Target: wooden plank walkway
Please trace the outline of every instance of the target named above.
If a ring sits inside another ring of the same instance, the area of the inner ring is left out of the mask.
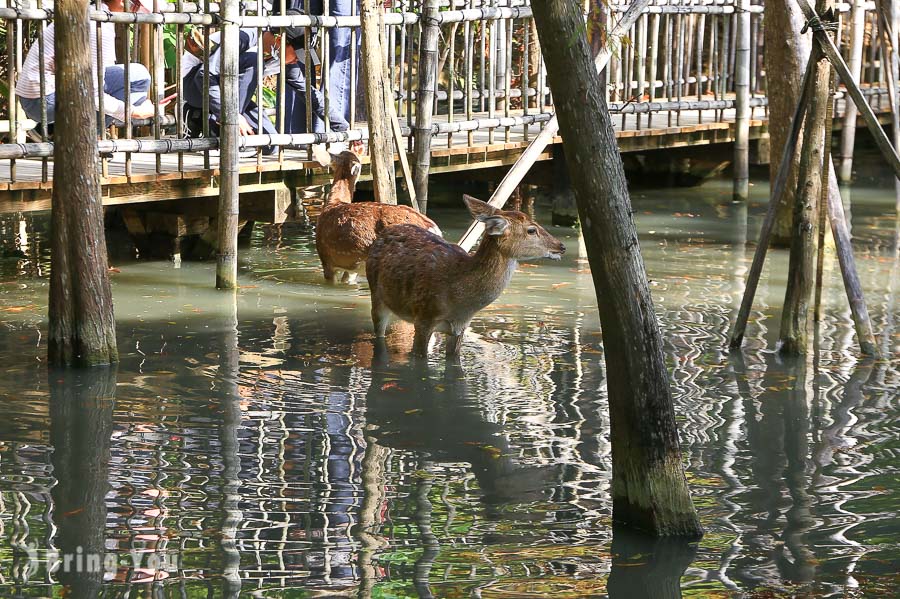
[[[204,168],[204,152],[184,152],[183,170],[179,171],[177,154],[160,154],[161,169],[156,171],[156,154],[132,153],[132,176],[125,176],[125,154],[115,154],[108,162],[108,177],[103,180],[103,205],[132,204],[218,196],[218,156],[211,152],[209,169]],[[622,153],[733,142],[734,110],[729,110],[682,111],[680,117],[671,112],[673,126],[669,126],[669,113],[653,113],[648,127],[648,114],[634,115],[613,115],[613,122]],[[503,167],[513,163],[540,129],[539,123],[527,126],[494,129],[492,138],[488,130],[472,131],[474,144],[468,145],[468,132],[436,135],[434,140],[432,154],[432,173],[441,173]],[[308,160],[306,149],[284,151],[283,162],[275,156],[265,156],[258,160],[255,153],[249,152],[241,160],[241,193],[263,192],[292,187],[318,186],[328,181],[328,174],[315,163]],[[52,159],[48,161],[49,181],[41,182],[42,161],[39,157],[15,160],[16,181],[10,181],[10,160],[0,161],[0,213],[48,210],[54,176]],[[756,107],[751,124],[751,140],[767,135],[765,109]],[[364,168],[360,181],[369,180],[368,157],[364,157]],[[539,159],[552,160],[552,146]],[[842,109],[840,101],[835,124],[839,128]],[[446,115],[436,115],[435,122],[446,122]],[[510,116],[522,115],[521,111],[511,111]]]

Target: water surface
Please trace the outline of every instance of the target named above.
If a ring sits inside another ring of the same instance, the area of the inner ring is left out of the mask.
[[[549,227],[571,249],[561,262],[523,263],[506,292],[474,320],[459,366],[445,366],[438,348],[425,368],[408,363],[409,331],[394,334],[387,364],[374,356],[367,287],[325,286],[310,232],[299,225],[259,228],[242,254],[238,295],[214,291],[214,264],[134,260],[128,242],[114,237],[110,250],[121,362],[116,369],[69,373],[46,369],[47,217],[4,221],[4,243],[11,248],[17,233],[25,256],[0,261],[0,581],[5,595],[59,596],[64,582],[76,595],[217,596],[240,593],[262,596],[580,597],[701,596],[868,596],[900,593],[898,426],[897,242],[892,188],[875,176],[849,190],[858,264],[878,339],[889,360],[861,359],[833,255],[826,262],[825,318],[819,329],[818,352],[805,361],[786,360],[775,353],[788,252],[771,253],[741,355],[724,351],[762,216],[766,185],[757,181],[751,206],[731,202],[729,181],[712,182],[699,189],[636,191],[632,200],[665,343],[688,478],[707,534],[699,543],[649,542],[611,531],[609,432],[604,385],[603,343],[586,257],[575,230]],[[451,239],[468,223],[462,211],[442,208],[432,214]],[[75,556],[69,566],[48,573],[58,556]],[[88,568],[88,555],[102,555],[104,567]],[[548,206],[536,204],[537,218],[549,222]]]

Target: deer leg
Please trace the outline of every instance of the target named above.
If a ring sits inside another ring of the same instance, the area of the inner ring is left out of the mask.
[[[331,265],[323,261],[322,264],[323,265],[324,277],[327,282],[332,283],[334,282],[335,274],[335,270],[331,266]]]
[[[358,276],[358,272],[345,271],[342,280],[342,282],[346,283],[351,285],[356,284]]]
[[[417,322],[415,325],[415,331],[413,347],[413,354],[422,357],[426,357],[428,352],[428,347],[434,328],[432,323]]]
[[[464,331],[458,334],[448,333],[446,339],[445,352],[448,359],[453,358],[457,359],[460,353],[464,332]]]
[[[387,327],[390,321],[390,312],[376,294],[373,294],[371,299],[372,303],[372,307],[371,312],[376,339],[384,339]]]

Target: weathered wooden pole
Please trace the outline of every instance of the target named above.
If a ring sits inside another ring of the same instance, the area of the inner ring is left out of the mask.
[[[97,132],[97,116],[94,103],[92,64],[96,57],[90,52],[88,4],[81,0],[60,0],[55,4],[56,56],[65,58],[56,61],[55,83],[57,94],[54,153],[55,173],[64,174],[53,187],[51,211],[51,279],[50,283],[48,361],[55,366],[88,366],[113,363],[118,360],[113,305],[109,277],[98,169]]]
[[[690,496],[683,469],[669,381],[662,350],[662,342],[634,224],[623,165],[597,70],[592,63],[580,7],[569,0],[539,0],[532,5],[557,111],[572,184],[576,197],[596,292],[604,342],[611,429],[613,519],[617,524],[658,536],[700,537],[702,529]]]
[[[851,311],[861,352],[866,355],[875,356],[879,354],[861,285],[853,256],[850,230],[847,224],[842,203],[839,194],[828,193],[828,214],[844,285]]]
[[[541,154],[553,140],[559,130],[558,118],[554,115],[535,138],[530,143],[504,177],[488,202],[493,206],[501,209]],[[594,61],[596,71],[603,71],[609,62],[611,56],[620,50],[622,36],[627,33],[649,4],[651,0],[634,0],[608,36],[607,42]],[[483,225],[477,221],[472,223],[458,244],[466,251],[470,250],[482,233]]]
[[[798,189],[794,199],[794,203],[788,277],[780,331],[781,353],[795,355],[805,354],[808,349],[813,287],[815,283],[815,266],[819,219],[818,214],[823,177],[822,170],[828,171],[823,162],[824,146],[831,141],[825,139],[825,122],[829,97],[829,84],[831,76],[831,66],[818,45],[813,48],[810,62],[815,65],[812,75],[814,82],[814,90],[809,99],[801,148],[798,183]],[[818,9],[821,14],[834,3],[830,0],[819,0]]]
[[[437,51],[440,28],[438,18],[439,4],[438,0],[424,0],[423,11],[421,18],[422,35],[418,63],[418,85],[416,99],[416,116],[414,134],[415,166],[414,175],[415,192],[420,212],[426,212],[428,196],[428,182],[431,156],[432,126],[438,55]]]
[[[859,82],[861,73],[866,14],[865,7],[865,0],[854,0],[850,12],[849,71],[855,82]],[[852,177],[852,168],[858,110],[853,102],[846,102],[844,115],[842,121],[842,126],[840,143],[838,177],[840,181],[849,182]]]
[[[733,199],[744,201],[748,199],[749,193],[749,142],[750,120],[750,61],[751,49],[750,26],[750,0],[737,0],[736,10],[735,73],[735,135],[733,169]]]
[[[770,165],[769,172],[770,188],[775,188],[776,179],[785,171],[776,168],[782,163],[781,157],[788,142],[788,135],[792,125],[792,120],[803,89],[800,83],[808,64],[813,42],[810,35],[800,34],[806,21],[798,5],[791,0],[765,2],[764,7],[764,57],[768,106],[768,128],[770,147]],[[788,247],[790,243],[793,198],[796,191],[799,156],[794,152],[787,175],[784,195],[774,200],[778,203],[770,239],[773,246]]]
[[[394,168],[392,131],[387,107],[387,103],[394,100],[388,96],[389,90],[385,75],[385,60],[383,38],[384,25],[382,4],[376,0],[361,0],[362,61],[369,136],[369,148],[374,189],[376,201],[388,204],[397,204]]]
[[[816,41],[836,70],[839,77],[863,118],[879,149],[893,171],[896,177],[900,178],[900,158],[881,126],[873,110],[864,97],[860,88],[853,80],[850,74],[849,69],[833,41],[825,29],[818,25],[811,25]],[[821,20],[806,0],[797,0],[798,4],[809,22],[818,24]]]
[[[782,199],[790,179],[791,165],[795,158],[796,150],[801,133],[813,82],[811,74],[814,65],[811,61],[807,66],[801,85],[801,94],[794,113],[770,199],[769,206],[760,231],[760,237],[749,272],[741,304],[731,336],[729,345],[733,350],[741,346],[761,273],[769,245],[770,239]]]
[[[900,114],[898,114],[898,83],[900,83],[900,59],[897,46],[899,33],[896,28],[900,25],[900,3],[892,0],[877,0],[876,5],[878,17],[879,28],[883,42],[881,46],[881,59],[887,66],[887,82],[891,120],[892,141],[895,151],[900,147]]]
[[[218,211],[216,287],[220,289],[233,289],[237,287],[237,246],[239,211],[239,121],[240,117],[238,79],[239,75],[239,31],[240,5],[239,0],[223,0],[221,6],[222,16],[220,68],[221,110],[219,121],[220,131],[220,187]]]

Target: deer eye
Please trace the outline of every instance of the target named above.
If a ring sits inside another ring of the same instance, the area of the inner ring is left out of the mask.
[[[527,228],[527,233],[530,235],[535,235],[537,232],[537,228],[533,226]]]

